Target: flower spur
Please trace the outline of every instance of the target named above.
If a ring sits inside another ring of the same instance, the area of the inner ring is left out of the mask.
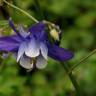
[[[66,61],[72,58],[73,57],[73,53],[68,50],[64,49],[65,48],[60,48],[59,45],[55,44],[57,43],[55,41],[52,45],[48,37],[48,32],[46,32],[47,23],[43,22],[44,21],[35,24],[28,29],[28,32],[25,31],[22,26],[19,26],[18,32],[16,29],[11,19],[9,19],[9,24],[16,34],[11,36],[0,37],[0,51],[9,52],[15,53],[17,58],[17,62],[19,62],[22,67],[29,70],[33,69],[34,66],[36,66],[36,68],[41,69],[45,68],[47,64],[48,58],[48,56],[56,60],[61,61]]]

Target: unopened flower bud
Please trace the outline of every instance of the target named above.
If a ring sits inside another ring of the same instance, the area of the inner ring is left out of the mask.
[[[59,41],[59,35],[57,31],[55,30],[57,29],[53,29],[50,31],[50,35],[54,38],[52,39]]]

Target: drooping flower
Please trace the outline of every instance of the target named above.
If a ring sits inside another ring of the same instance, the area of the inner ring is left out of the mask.
[[[48,59],[48,56],[51,57],[56,60],[61,61],[66,61],[72,58],[74,54],[69,51],[63,48],[60,48],[54,41],[53,45],[49,39],[48,35],[48,31],[47,33],[46,30],[47,26],[48,28],[47,23],[43,22],[43,21],[33,25],[33,26],[28,29],[28,32],[25,31],[22,26],[19,26],[18,31],[16,29],[12,21],[11,20],[10,18],[9,20],[9,24],[16,34],[11,36],[1,37],[0,38],[0,51],[8,52],[12,52],[12,53],[16,54],[17,62],[19,62],[21,66],[25,68],[26,69],[33,69],[34,66],[36,66],[36,68],[41,69],[46,67]],[[57,37],[56,38],[53,36],[54,38],[59,40],[56,32],[55,32]],[[53,25],[51,26],[55,27]],[[52,29],[56,30],[54,28]],[[52,36],[53,34],[53,33],[51,34]]]

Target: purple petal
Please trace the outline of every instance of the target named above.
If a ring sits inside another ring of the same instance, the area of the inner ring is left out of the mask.
[[[17,34],[23,41],[24,39],[21,35],[16,29],[10,17],[9,19],[9,24],[16,34]]]
[[[18,36],[12,35],[14,36],[10,36],[2,37],[0,39],[0,51],[4,51],[8,52],[9,51],[14,51],[18,49],[16,48],[18,48],[21,41],[19,37],[18,39]]]
[[[17,33],[17,31],[13,23],[11,18],[9,18],[9,24],[14,31],[15,32]]]
[[[20,24],[19,28],[19,32],[21,35],[21,36],[25,38],[30,35],[29,31],[28,33],[24,30],[22,26]]]
[[[63,48],[61,48],[58,46],[54,45],[52,46],[48,45],[48,55],[54,59],[60,61],[66,61],[72,58],[73,57],[73,53]]]
[[[33,26],[29,28],[29,32],[31,32],[31,34],[35,36],[37,39],[40,38],[45,38],[45,29],[46,27],[44,23],[42,22],[40,22],[34,25],[31,25]]]
[[[0,41],[5,41],[3,40],[7,41],[7,40],[11,42],[12,41],[13,43],[13,41],[17,43],[19,43],[23,41],[21,38],[16,35],[11,35],[13,36],[8,36],[0,37]]]

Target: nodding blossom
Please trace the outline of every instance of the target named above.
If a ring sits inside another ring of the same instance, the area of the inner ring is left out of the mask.
[[[17,62],[19,62],[20,65],[24,68],[30,70],[34,68],[35,67],[39,69],[42,69],[46,67],[48,59],[48,56],[56,60],[61,61],[66,61],[72,58],[73,57],[73,53],[72,53],[68,50],[60,47],[58,46],[60,45],[56,44],[56,40],[55,40],[53,44],[50,39],[48,34],[49,34],[50,32],[50,37],[54,39],[60,40],[59,39],[59,34],[60,30],[57,35],[56,31],[60,28],[58,27],[53,24],[53,25],[48,23],[47,21],[45,22],[46,21],[42,22],[44,21],[35,24],[30,27],[27,32],[26,32],[22,26],[19,26],[18,31],[15,27],[11,19],[9,19],[9,24],[15,33],[14,35],[8,36],[0,37],[0,51],[5,52],[10,52],[16,54]],[[50,31],[49,33],[47,31],[49,30],[47,30],[49,27]]]

